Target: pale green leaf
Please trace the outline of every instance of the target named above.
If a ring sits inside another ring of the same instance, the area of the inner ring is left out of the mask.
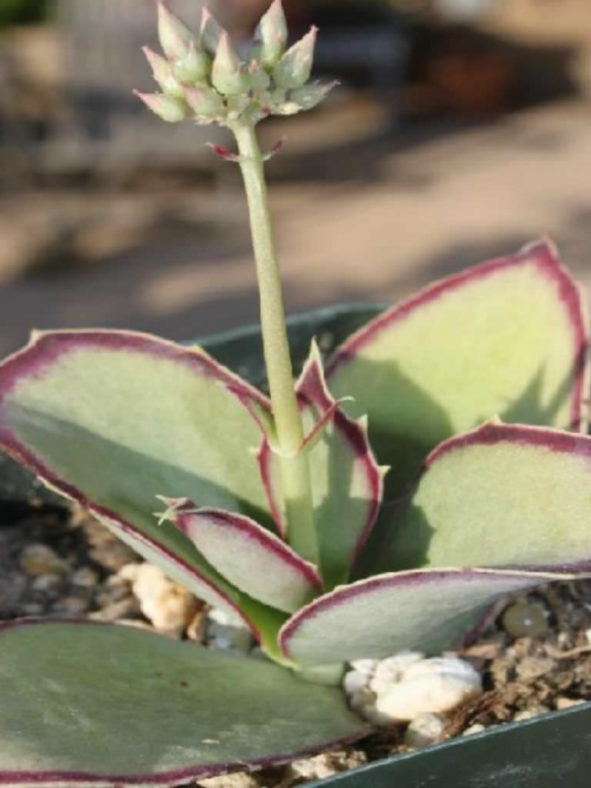
[[[481,616],[488,605],[501,595],[531,587],[560,576],[544,573],[528,573],[479,570],[433,569],[380,575],[345,586],[315,600],[292,617],[284,626],[280,635],[280,644],[287,657],[297,662],[314,664],[331,663],[362,658],[383,658],[405,649],[415,649],[430,653],[438,653],[447,648],[459,646],[462,638]]]
[[[354,415],[368,414],[371,440],[379,460],[393,466],[388,498],[398,495],[405,483],[412,480],[424,456],[441,441],[498,415],[504,420],[584,431],[586,422],[587,358],[587,332],[584,306],[576,285],[559,263],[554,248],[548,243],[537,243],[514,256],[493,261],[435,283],[410,300],[391,309],[352,336],[340,347],[326,373],[329,386],[336,397],[352,396],[356,403],[344,406]]]
[[[322,591],[322,580],[315,566],[305,561],[278,537],[264,529],[251,519],[221,510],[196,509],[189,501],[182,506],[174,510],[171,517],[176,526],[187,536],[200,552],[225,578],[250,596],[274,608],[292,613]]]
[[[213,773],[288,760],[293,755],[311,752],[364,734],[363,725],[345,708],[340,691],[303,682],[288,671],[265,661],[233,657],[129,627],[73,622],[52,622],[9,625],[0,636],[0,784],[15,786],[91,785],[97,788],[156,785],[173,786]]]
[[[591,438],[550,429],[490,423],[476,430],[448,441],[437,448],[427,460],[426,467],[406,514],[386,542],[391,566],[395,568],[407,568],[423,566],[515,566],[539,569],[553,567],[591,570]]]
[[[56,490],[86,505],[123,539],[201,597],[213,603],[241,606],[241,594],[217,574],[199,554],[190,541],[169,523],[158,525],[154,512],[160,507],[157,494],[173,498],[189,496],[201,505],[219,506],[254,514],[260,522],[270,522],[258,469],[248,449],[259,442],[260,429],[243,402],[252,399],[260,409],[269,405],[263,396],[202,352],[136,332],[90,331],[40,333],[26,349],[8,358],[0,367],[0,446],[28,466]],[[248,624],[260,635],[255,623],[249,618]],[[253,604],[250,611],[256,616],[257,604]],[[261,608],[261,616],[267,621],[267,612]]]

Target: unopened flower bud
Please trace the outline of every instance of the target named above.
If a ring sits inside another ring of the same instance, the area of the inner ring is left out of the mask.
[[[216,91],[208,87],[193,87],[191,88],[186,88],[186,99],[192,111],[199,117],[219,117],[224,111],[224,105],[223,101]]]
[[[285,51],[288,35],[287,24],[281,0],[274,0],[268,10],[261,19],[256,31],[255,37],[260,43],[259,56],[261,64],[266,68],[271,69],[276,65]]]
[[[228,34],[224,32],[221,37],[217,48],[211,72],[211,81],[214,87],[223,95],[238,95],[249,90],[249,82],[247,74],[242,69],[241,64],[237,54],[235,51]]]
[[[290,92],[290,100],[298,104],[301,110],[309,110],[317,106],[333,88],[338,83],[336,81],[324,84],[320,83],[312,83]]]
[[[173,75],[182,83],[193,84],[203,82],[210,72],[211,64],[211,59],[209,55],[202,50],[197,48],[196,44],[192,42],[186,55],[181,59],[176,61],[173,66]]]
[[[248,71],[249,82],[252,90],[259,94],[265,91],[269,88],[271,80],[267,73],[257,61],[252,61],[249,66]]]
[[[188,54],[191,44],[195,44],[195,39],[189,28],[171,13],[162,0],[158,4],[158,26],[159,38],[162,49],[167,57],[174,60],[180,60]]]
[[[211,13],[208,7],[204,6],[202,10],[200,33],[200,41],[203,48],[212,55],[216,54],[221,37],[225,32]]]
[[[278,86],[290,89],[301,88],[310,78],[313,63],[317,32],[317,28],[312,27],[310,31],[284,54],[273,70],[273,75],[275,82]]]
[[[144,47],[143,51],[152,69],[154,79],[165,94],[180,99],[184,98],[184,92],[182,87],[173,74],[171,66],[169,62],[148,47]]]
[[[187,115],[186,103],[174,97],[163,94],[145,94],[135,90],[135,93],[148,107],[151,111],[163,120],[170,123],[176,123],[186,119]]]

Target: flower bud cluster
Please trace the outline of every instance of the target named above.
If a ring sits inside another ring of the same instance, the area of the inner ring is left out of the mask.
[[[169,11],[164,1],[158,3],[159,35],[163,56],[146,47],[144,51],[161,92],[152,94],[136,93],[150,109],[163,120],[173,123],[190,118],[200,124],[216,123],[225,127],[240,123],[254,125],[269,115],[288,115],[311,109],[321,102],[334,85],[310,81],[316,40],[316,27],[312,29],[300,40],[287,49],[288,32],[281,0],[274,0],[260,21],[252,44],[248,46],[243,59],[227,34],[205,7],[202,13],[200,31],[196,35]]]

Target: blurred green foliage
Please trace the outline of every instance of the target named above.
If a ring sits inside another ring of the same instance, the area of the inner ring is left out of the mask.
[[[46,18],[49,4],[48,0],[0,0],[0,27],[3,27],[15,24],[27,24],[41,21]]]

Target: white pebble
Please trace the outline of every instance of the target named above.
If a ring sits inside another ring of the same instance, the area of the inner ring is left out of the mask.
[[[453,656],[427,659],[417,652],[402,652],[382,661],[373,661],[373,669],[370,671],[370,660],[351,663],[355,669],[345,675],[344,689],[352,708],[375,725],[386,725],[398,722],[409,722],[422,715],[429,714],[443,715],[453,710],[464,701],[481,693],[481,676],[469,663]]]
[[[353,670],[346,673],[343,679],[343,686],[346,694],[349,696],[355,695],[367,687],[370,679],[370,677],[356,670]]]
[[[416,717],[409,725],[405,733],[404,742],[408,747],[418,748],[427,746],[435,743],[441,740],[445,729],[445,721],[441,716],[430,713],[425,713]]]
[[[373,675],[378,664],[378,660],[372,659],[361,659],[352,662],[351,667],[356,671],[364,675],[369,676]]]
[[[208,611],[207,616],[210,620],[222,626],[244,627],[244,621],[237,615],[230,610],[222,609],[224,608],[211,607]]]
[[[481,723],[475,723],[463,731],[462,736],[469,736],[474,734],[483,732],[487,728]]]
[[[421,664],[424,660],[423,654],[416,652],[401,652],[395,656],[379,661],[370,682],[370,688],[379,696],[389,689],[394,684],[400,682],[410,669],[417,664]]]

